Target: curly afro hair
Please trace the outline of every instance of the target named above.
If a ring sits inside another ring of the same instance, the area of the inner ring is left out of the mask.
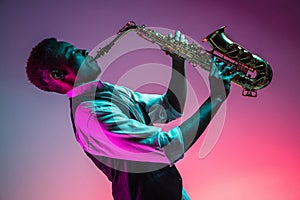
[[[54,67],[60,66],[59,65],[59,60],[57,56],[56,51],[58,46],[58,42],[56,38],[48,38],[43,40],[33,48],[27,61],[27,64],[26,71],[28,79],[30,82],[41,90],[50,92],[54,91],[55,85],[54,87],[51,83],[50,74]]]

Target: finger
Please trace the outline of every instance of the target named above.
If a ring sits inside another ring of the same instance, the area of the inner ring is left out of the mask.
[[[240,73],[236,71],[236,72],[229,75],[230,80],[231,80],[236,77],[236,76]]]
[[[181,34],[180,37],[180,42],[184,43],[185,39],[185,35],[183,34]]]
[[[226,64],[224,62],[216,60],[217,64],[217,66],[218,66],[220,71],[222,71]]]
[[[215,65],[217,65],[216,58],[217,57],[213,57],[213,60],[210,72],[210,76],[215,76],[216,72],[218,72],[217,66]]]
[[[234,70],[233,66],[225,66],[224,68],[223,66],[222,73],[222,74],[227,75],[233,73],[235,69]]]
[[[229,82],[239,74],[239,72],[234,72],[236,73],[233,73],[229,75],[222,75],[222,79],[228,81]]]
[[[184,43],[187,45],[189,43],[187,39],[185,39]]]
[[[219,62],[216,58],[216,68],[217,72],[216,73],[216,77],[218,77],[218,78],[222,76],[222,69],[223,71],[224,63],[223,62]]]
[[[223,69],[223,71],[226,71],[234,69],[233,66],[229,65],[226,65]]]
[[[180,37],[181,34],[179,30],[176,30],[175,33],[175,40],[179,41]]]

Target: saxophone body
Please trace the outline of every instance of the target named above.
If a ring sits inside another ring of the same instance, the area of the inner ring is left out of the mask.
[[[235,67],[236,71],[240,72],[232,81],[244,88],[243,94],[245,92],[254,93],[258,90],[263,88],[270,84],[273,75],[272,70],[268,62],[260,57],[250,52],[241,46],[233,42],[226,36],[224,32],[225,26],[224,26],[219,29],[215,31],[203,39],[203,42],[208,42],[213,49],[212,52],[216,52],[225,60],[232,63]]]
[[[224,33],[225,26],[215,31],[202,40],[204,42],[208,42],[213,49],[209,51],[194,42],[188,44],[177,41],[171,36],[162,34],[148,28],[144,25],[138,26],[132,21],[130,21],[120,30],[116,38],[104,48],[100,48],[95,58],[96,59],[106,54],[115,42],[124,35],[131,31],[135,31],[137,35],[149,41],[158,45],[163,50],[176,54],[181,57],[185,58],[188,62],[194,66],[198,66],[209,71],[211,68],[214,57],[228,64],[234,66],[234,71],[230,72],[233,73],[238,72],[236,77],[231,80],[243,88],[242,95],[246,96],[257,97],[257,90],[264,88],[272,81],[272,70],[267,61],[256,55],[251,53],[239,45],[231,41]]]

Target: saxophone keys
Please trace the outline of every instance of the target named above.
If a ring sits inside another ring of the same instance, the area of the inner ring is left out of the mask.
[[[242,94],[242,96],[253,97],[257,97],[257,91],[255,90],[251,90],[243,89]]]

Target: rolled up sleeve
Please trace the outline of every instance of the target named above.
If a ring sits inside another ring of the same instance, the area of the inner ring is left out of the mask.
[[[177,112],[174,107],[170,104],[166,96],[166,94],[161,95],[155,94],[144,94],[137,92],[132,92],[133,96],[133,99],[138,102],[145,107],[146,110],[150,118],[152,123],[167,123],[171,121],[179,118],[182,117],[182,113]]]

